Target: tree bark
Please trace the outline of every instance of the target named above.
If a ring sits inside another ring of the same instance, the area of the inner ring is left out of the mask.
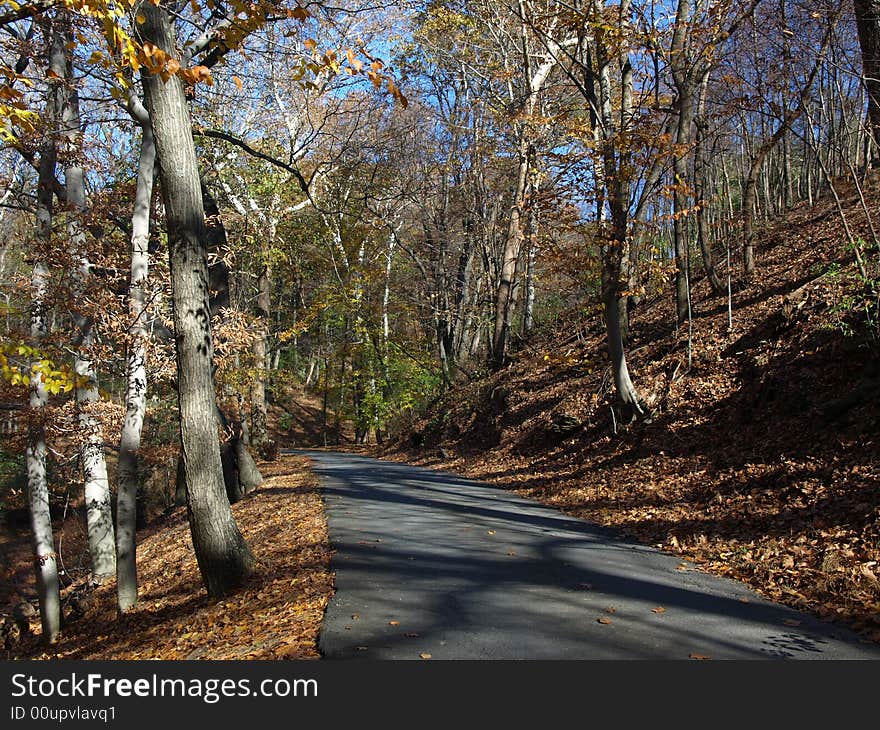
[[[115,539],[102,426],[100,420],[91,410],[100,399],[97,376],[89,351],[94,346],[95,334],[94,318],[88,314],[76,313],[74,316],[81,339],[74,365],[77,381],[75,392],[78,411],[78,420],[83,440],[80,456],[84,480],[84,495],[87,514],[87,529],[93,581],[101,583],[116,573]],[[79,268],[74,278],[75,288],[72,294],[74,301],[78,301],[91,276],[91,264],[85,251],[86,237],[82,218],[86,210],[85,176],[81,161],[82,157],[79,100],[70,55],[65,58],[63,96],[61,111],[61,141],[58,155],[64,168],[66,196],[69,207],[67,226],[68,241],[73,259],[79,262]],[[71,40],[70,16],[65,11],[59,15],[60,23],[56,33],[62,37],[67,49]]]
[[[255,314],[259,323],[259,335],[254,341],[252,350],[256,363],[257,373],[252,388],[251,400],[252,416],[250,432],[250,444],[261,454],[265,452],[269,440],[266,389],[269,370],[269,364],[267,360],[267,352],[271,303],[271,269],[268,263],[264,263],[257,284],[258,289],[255,308]]]
[[[144,71],[143,80],[160,163],[160,175],[167,218],[176,341],[181,442],[187,491],[188,514],[196,557],[208,595],[220,595],[238,586],[254,566],[255,560],[237,526],[226,496],[217,427],[216,398],[213,376],[213,346],[210,316],[207,251],[207,235],[199,174],[189,112],[181,79],[174,74],[164,83],[160,76]],[[172,58],[178,57],[173,28],[163,2],[158,6],[147,0],[136,8],[145,21],[139,26],[143,41],[150,41]]]
[[[696,97],[691,69],[692,65],[688,48],[688,33],[691,17],[691,0],[679,0],[672,43],[670,51],[672,76],[676,90],[677,121],[675,142],[676,148],[673,157],[673,231],[675,262],[675,281],[676,325],[680,326],[688,319],[688,281],[687,272],[689,247],[687,237],[687,204],[690,194],[688,167],[694,123]]]
[[[609,354],[614,382],[624,421],[630,422],[643,415],[644,411],[640,397],[631,380],[625,353],[625,343],[622,322],[622,275],[628,258],[629,246],[629,208],[632,183],[628,174],[631,152],[617,147],[616,138],[619,131],[628,132],[633,122],[633,71],[625,40],[615,60],[608,50],[613,45],[600,37],[597,43],[598,48],[599,110],[602,126],[603,179],[610,212],[610,234],[602,247],[602,294]],[[620,33],[626,35],[630,0],[623,0],[620,6],[618,20]],[[612,59],[620,72],[619,105],[615,103],[611,72]],[[620,116],[614,116],[616,107]]]
[[[857,28],[863,63],[863,78],[868,97],[868,111],[867,109],[871,153],[867,159],[868,164],[876,160],[880,141],[880,0],[853,0]]]
[[[50,644],[56,641],[60,632],[60,590],[57,555],[55,551],[50,509],[46,463],[47,451],[43,421],[43,411],[48,402],[48,394],[42,376],[34,370],[30,382],[30,426],[25,454],[28,482],[27,490],[34,549],[34,565],[39,601],[43,640]],[[38,174],[35,238],[37,245],[31,283],[32,292],[30,333],[32,345],[39,347],[47,334],[46,304],[49,270],[44,258],[51,242],[54,195],[53,191],[57,154],[55,141],[52,137],[58,118],[57,87],[64,76],[66,65],[66,51],[63,37],[55,31],[50,21],[47,25],[47,40],[49,47],[49,67],[54,74],[46,104],[45,117],[48,132],[41,151]]]
[[[136,604],[138,597],[138,583],[136,561],[137,496],[139,484],[139,453],[146,402],[147,383],[146,362],[146,343],[148,338],[146,293],[144,288],[149,274],[149,242],[150,210],[153,191],[156,153],[150,120],[144,109],[140,119],[142,138],[132,224],[129,299],[129,312],[132,319],[126,369],[126,413],[121,432],[118,462],[117,527],[117,601],[119,610],[124,613]]]

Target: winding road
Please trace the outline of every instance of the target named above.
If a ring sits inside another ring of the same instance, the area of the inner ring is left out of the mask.
[[[808,659],[880,659],[880,648],[842,629],[768,601],[737,582],[705,574],[674,556],[624,540],[610,532],[494,487],[450,474],[343,453],[304,450],[312,460],[324,490],[337,590],[327,609],[318,645],[326,659],[725,659],[797,658]]]

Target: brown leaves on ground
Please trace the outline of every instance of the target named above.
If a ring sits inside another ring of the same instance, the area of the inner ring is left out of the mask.
[[[114,581],[100,587],[92,595],[89,610],[66,625],[59,643],[47,652],[39,645],[38,636],[22,647],[19,656],[34,658],[95,659],[318,659],[317,636],[332,589],[332,575],[329,570],[330,551],[321,495],[304,457],[284,456],[274,462],[261,465],[265,485],[232,507],[239,526],[258,561],[257,569],[240,590],[220,600],[208,598],[202,586],[191,543],[185,508],[178,509],[162,523],[139,535],[138,562],[141,600],[135,609],[120,619],[116,618]]]

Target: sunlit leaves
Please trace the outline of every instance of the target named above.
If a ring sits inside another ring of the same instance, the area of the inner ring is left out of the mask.
[[[22,343],[8,342],[0,342],[0,379],[12,386],[29,387],[32,381],[37,378],[42,382],[47,392],[52,395],[71,392],[76,386],[76,376],[68,365],[57,365],[40,350]]]

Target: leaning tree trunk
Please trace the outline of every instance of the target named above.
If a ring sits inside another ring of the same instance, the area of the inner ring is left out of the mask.
[[[102,426],[93,409],[100,399],[97,376],[89,351],[94,346],[95,336],[94,315],[78,313],[74,316],[82,340],[75,357],[76,393],[79,425],[83,440],[80,456],[84,479],[84,494],[87,513],[87,529],[93,581],[102,582],[116,573],[115,539]],[[61,115],[62,129],[62,142],[59,152],[64,167],[67,201],[69,205],[67,231],[72,258],[80,263],[74,279],[76,287],[73,293],[74,300],[78,299],[83,289],[87,287],[91,274],[91,264],[85,251],[86,239],[82,218],[86,209],[86,201],[84,171],[80,161],[82,157],[79,100],[72,71],[72,62],[68,56],[65,65],[65,90]],[[70,21],[65,11],[63,25],[58,31],[67,45],[70,40]]]
[[[671,49],[671,69],[676,93],[677,121],[675,138],[676,148],[673,160],[673,233],[675,260],[675,284],[676,326],[680,326],[689,318],[689,281],[688,277],[689,255],[687,210],[690,193],[688,162],[691,150],[696,98],[692,68],[693,63],[689,56],[687,38],[691,12],[691,0],[679,0]]]
[[[127,364],[126,413],[121,432],[118,462],[117,529],[117,598],[119,611],[125,612],[136,604],[138,596],[136,553],[137,496],[139,480],[138,462],[142,428],[146,405],[147,376],[146,372],[147,310],[145,286],[149,271],[149,228],[156,156],[151,124],[145,109],[140,108],[137,117],[142,129],[142,138],[132,224],[129,299],[129,310],[132,320]]]
[[[708,173],[709,165],[707,157],[706,142],[705,98],[710,73],[706,72],[700,84],[701,88],[696,120],[695,161],[695,179],[697,235],[704,269],[713,295],[719,296],[725,293],[724,283],[719,275],[712,248],[712,239],[710,235],[707,218],[708,212]]]
[[[213,351],[208,283],[207,236],[196,152],[191,131],[191,121],[181,79],[175,74],[164,82],[160,75],[144,71],[143,81],[160,163],[160,175],[167,220],[176,340],[181,446],[187,493],[188,514],[197,561],[209,595],[220,595],[239,585],[256,562],[239,530],[226,497],[216,415],[216,396],[212,371]],[[152,43],[173,58],[177,57],[173,27],[164,5],[146,1],[136,8],[144,21],[139,27],[143,40]]]

